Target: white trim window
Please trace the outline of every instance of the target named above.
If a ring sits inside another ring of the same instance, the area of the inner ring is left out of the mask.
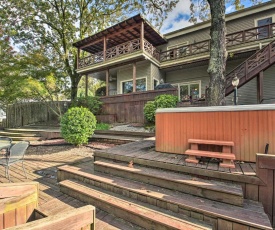
[[[124,94],[133,92],[133,80],[124,80],[126,81],[121,81],[121,93]],[[136,92],[142,91],[146,91],[147,87],[147,79],[146,77],[144,78],[137,78],[136,81]]]
[[[190,82],[184,82],[176,84],[174,84],[172,85],[178,88],[178,92],[179,100],[181,101],[193,99],[197,99],[201,98],[201,81],[194,81]]]
[[[271,24],[274,22],[275,22],[275,15],[268,15],[270,16],[266,16],[262,18],[255,19],[255,26],[258,27],[259,27]],[[261,27],[263,28],[259,28],[257,32],[258,32],[258,39],[263,39],[268,38],[269,32],[270,32],[268,27]]]

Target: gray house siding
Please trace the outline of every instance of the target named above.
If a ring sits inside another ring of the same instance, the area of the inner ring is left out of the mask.
[[[151,63],[148,61],[144,61],[142,62],[138,62],[136,68],[137,73],[136,74],[136,78],[146,78],[146,90],[150,89],[151,87],[150,77],[151,73]],[[121,85],[123,81],[132,80],[133,78],[133,65],[128,65],[124,67],[119,68],[117,72],[117,93],[120,94],[122,93],[122,87]]]
[[[237,19],[231,20],[226,23],[227,34],[249,29],[256,27],[255,22],[255,20],[273,15],[273,20],[275,15],[274,10],[275,9],[271,9],[263,12],[259,12],[254,14],[248,14],[247,16],[241,17]],[[196,31],[194,27],[194,31],[187,33],[183,34],[179,36],[172,38],[170,38],[167,44],[159,47],[162,51],[168,50],[167,49],[167,47],[172,46],[186,42],[190,44],[210,39],[210,27],[202,29]]]
[[[164,75],[162,71],[160,71],[160,70],[156,65],[152,63],[151,66],[151,72],[150,79],[151,83],[150,84],[150,88],[147,90],[153,90],[154,88],[154,79],[158,80],[159,83],[162,78],[164,81]]]

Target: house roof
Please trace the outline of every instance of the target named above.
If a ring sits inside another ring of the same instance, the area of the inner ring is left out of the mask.
[[[95,53],[99,52],[103,50],[103,39],[105,35],[107,39],[107,48],[109,48],[140,37],[140,26],[139,26],[142,21],[144,22],[144,38],[154,46],[158,46],[167,43],[166,39],[144,18],[139,14],[117,24],[97,33],[90,36],[73,44],[76,47],[91,53]]]

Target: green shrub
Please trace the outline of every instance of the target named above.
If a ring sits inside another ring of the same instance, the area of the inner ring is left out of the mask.
[[[96,130],[109,130],[110,129],[110,125],[106,123],[97,123],[96,126]]]
[[[77,146],[88,143],[88,138],[92,136],[96,127],[96,119],[92,112],[90,112],[87,108],[79,107],[75,107],[71,108],[62,116],[61,121],[61,134],[64,139],[69,143],[73,144]]]
[[[178,97],[173,95],[163,94],[163,95],[156,96],[154,101],[150,101],[145,104],[144,109],[144,115],[146,119],[149,123],[154,123],[155,121],[155,114],[157,109],[160,108],[173,108],[177,106],[178,101]]]
[[[157,108],[173,108],[177,106],[178,101],[178,97],[173,95],[163,94],[165,95],[160,95],[156,97],[154,101]]]
[[[77,98],[71,103],[71,107],[83,107],[88,109],[94,114],[99,114],[101,110],[102,106],[102,102],[98,99],[100,98],[98,97],[89,96],[85,97],[82,96]]]
[[[147,121],[151,123],[155,122],[155,116],[156,106],[154,101],[150,101],[146,103],[144,107],[144,115]]]

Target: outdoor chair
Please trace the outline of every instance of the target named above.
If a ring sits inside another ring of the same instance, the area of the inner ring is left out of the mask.
[[[26,179],[27,177],[24,166],[24,155],[30,143],[27,141],[22,141],[15,144],[9,149],[9,153],[7,154],[5,158],[0,159],[0,166],[1,164],[4,168],[5,166],[5,175],[8,179],[10,182],[9,169],[10,166],[19,162],[22,162],[22,166]]]
[[[8,137],[0,137],[0,145],[1,143],[5,144],[6,143],[11,144],[12,143],[12,139]],[[0,151],[6,154],[4,155],[6,156],[9,151],[9,147],[7,150],[7,148],[1,149],[3,148],[0,148],[1,150]]]

